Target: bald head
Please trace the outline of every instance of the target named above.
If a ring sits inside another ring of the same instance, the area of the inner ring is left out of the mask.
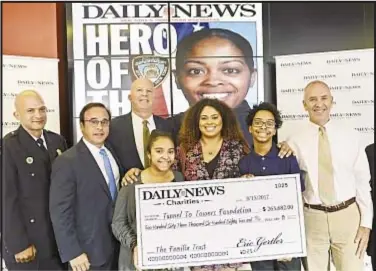
[[[17,120],[19,120],[23,128],[28,132],[36,137],[39,137],[46,123],[47,119],[47,114],[46,116],[47,109],[45,105],[44,101],[40,94],[34,90],[24,90],[17,95],[15,101],[15,110],[14,115]]]
[[[15,99],[15,108],[17,112],[24,104],[25,100],[32,98],[37,99],[39,99],[44,105],[44,103],[43,99],[39,93],[34,90],[25,90],[17,94],[17,95]]]
[[[304,89],[304,101],[306,98],[307,92],[308,92],[313,88],[318,86],[319,87],[326,88],[329,92],[330,94],[330,88],[325,82],[318,80],[314,80],[316,81],[313,81],[307,84]]]
[[[146,78],[138,78],[132,83],[131,87],[131,91],[128,97],[131,103],[132,107],[132,112],[145,119],[149,117],[152,113],[153,102],[154,92],[154,87],[153,82]]]
[[[138,88],[147,88],[154,89],[154,86],[151,80],[147,79],[149,78],[141,77],[143,78],[139,78],[132,82],[131,89],[132,90]]]
[[[320,126],[324,125],[329,121],[331,108],[332,108],[333,100],[330,89],[328,85],[322,81],[317,80],[309,83],[304,90],[304,98],[303,103],[305,110],[309,113],[310,121]]]

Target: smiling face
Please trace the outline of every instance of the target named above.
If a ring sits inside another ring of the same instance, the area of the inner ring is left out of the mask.
[[[39,94],[33,91],[24,91],[17,96],[15,104],[16,110],[14,113],[15,118],[20,121],[21,125],[28,131],[32,133],[37,133],[42,131],[46,124],[47,118],[47,109],[43,100]]]
[[[211,138],[219,136],[221,133],[223,125],[222,118],[219,112],[214,108],[210,106],[205,106],[202,111],[200,115],[199,124],[199,129],[201,133],[201,137]]]
[[[108,136],[109,132],[109,126],[110,118],[108,113],[105,108],[99,107],[92,107],[85,112],[84,117],[84,122],[80,124],[81,131],[85,139],[92,144],[100,148],[103,146],[105,141]]]
[[[166,137],[159,137],[159,138],[155,140],[152,144],[150,151],[150,153],[148,153],[148,157],[150,160],[151,167],[152,167],[158,171],[163,172],[170,170],[175,158],[175,150],[173,141],[170,138]]]
[[[152,82],[148,79],[144,78],[141,78],[136,80],[132,83],[131,90],[131,91],[128,97],[131,103],[132,107],[132,111],[138,112],[143,111],[152,111],[153,100],[154,94],[154,87]]]
[[[249,131],[252,135],[255,142],[256,143],[266,143],[271,142],[273,137],[276,133],[276,131],[274,115],[270,112],[266,110],[259,110],[255,115],[251,126],[249,126]]]
[[[304,95],[304,99],[303,103],[305,110],[309,113],[310,121],[318,125],[323,126],[329,121],[330,113],[333,103],[333,96],[332,98],[329,88],[325,85],[320,83],[316,83],[309,86],[305,89]]]
[[[229,40],[217,37],[211,37],[200,41],[194,45],[189,53],[188,53],[184,63],[185,63],[177,75],[178,86],[182,89],[184,94],[190,105],[191,105],[203,98],[216,98],[223,101],[231,108],[235,108],[243,101],[247,94],[248,90],[253,84],[256,77],[256,73],[250,70],[244,58],[243,52],[238,48]]]

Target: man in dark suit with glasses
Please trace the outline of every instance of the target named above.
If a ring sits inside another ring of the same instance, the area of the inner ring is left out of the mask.
[[[123,170],[116,156],[110,146],[106,145],[105,141],[109,133],[111,115],[108,109],[101,103],[88,103],[80,112],[80,125],[83,138],[74,146],[58,158],[53,165],[52,171],[50,197],[50,212],[57,243],[62,261],[70,263],[70,267],[75,271],[98,270],[117,270],[117,265],[119,244],[112,234],[111,225],[113,212]]]

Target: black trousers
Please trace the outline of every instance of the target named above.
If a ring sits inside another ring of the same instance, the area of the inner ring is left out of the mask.
[[[11,271],[16,270],[67,270],[67,264],[65,264],[61,263],[61,261],[59,257],[55,257],[51,258],[41,259],[35,258],[33,261],[25,263],[21,263],[11,262],[4,260],[5,262],[6,268]]]
[[[376,254],[374,253],[371,257],[372,266],[373,270],[376,270]],[[376,252],[376,249],[375,250]]]
[[[375,223],[373,223],[373,228],[371,232],[370,238],[367,250],[367,253],[371,258],[373,270],[376,270],[376,247],[375,249],[376,243],[376,232]]]
[[[90,269],[88,270],[108,270],[106,271],[118,270],[118,258],[115,259],[114,254],[107,262],[102,265],[98,266],[92,265],[90,265]],[[69,270],[72,270],[72,268],[70,264],[69,265]],[[90,259],[89,260],[90,262]]]
[[[273,271],[271,270],[280,271],[284,270],[283,271],[287,270],[292,271],[300,271],[301,269],[301,259],[299,258],[292,258],[292,260],[287,262],[284,262],[275,260],[271,260],[261,261],[251,262],[252,271]]]

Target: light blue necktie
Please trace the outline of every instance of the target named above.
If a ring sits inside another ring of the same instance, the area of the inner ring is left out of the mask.
[[[115,179],[111,165],[110,160],[107,154],[105,149],[101,149],[100,152],[101,155],[104,161],[105,170],[108,178],[109,180],[109,188],[111,195],[112,199],[115,200],[117,192],[117,189]]]

